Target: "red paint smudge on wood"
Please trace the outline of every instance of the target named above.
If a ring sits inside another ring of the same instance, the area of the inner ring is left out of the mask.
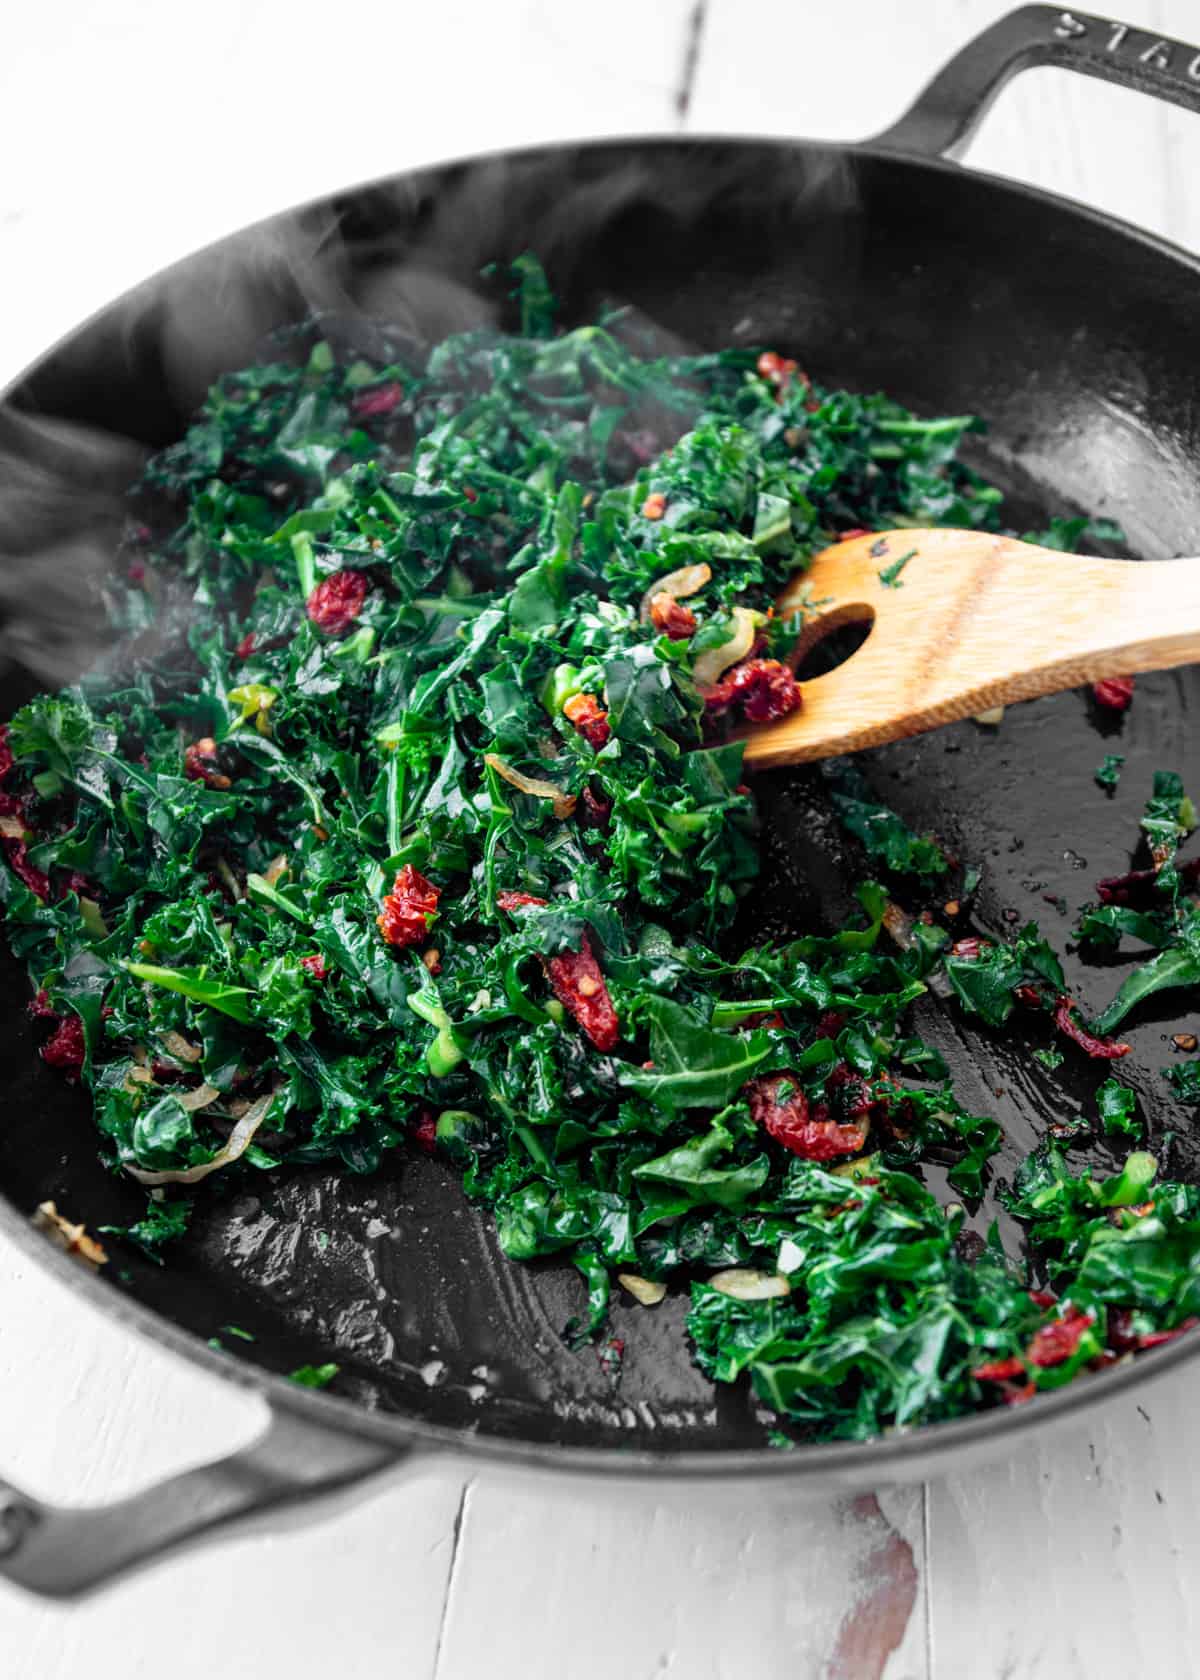
[[[917,1601],[919,1578],[911,1545],[889,1524],[874,1494],[855,1497],[846,1507],[847,1524],[865,1534],[866,1544],[854,1573],[860,1594],[840,1625],[823,1680],[882,1680],[888,1661],[903,1641]]]

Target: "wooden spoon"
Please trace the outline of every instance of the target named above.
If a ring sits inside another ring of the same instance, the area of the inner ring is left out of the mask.
[[[858,536],[829,547],[785,590],[776,610],[787,614],[802,606],[809,617],[795,655],[797,660],[836,626],[858,623],[872,626],[864,644],[837,669],[803,684],[803,708],[777,723],[746,729],[746,763],[758,770],[826,757],[907,737],[992,708],[1108,677],[1200,661],[1200,559],[1135,562],[1071,555],[994,534],[947,529],[903,529]]]

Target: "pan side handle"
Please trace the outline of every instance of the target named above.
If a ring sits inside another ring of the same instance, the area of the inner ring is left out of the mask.
[[[0,1479],[0,1577],[48,1599],[73,1599],[184,1546],[257,1515],[277,1515],[342,1492],[409,1458],[410,1452],[288,1412],[272,1410],[266,1430],[250,1445],[228,1457],[159,1481],[128,1497],[100,1506],[67,1506],[44,1503]],[[305,1516],[320,1515],[316,1504]]]
[[[864,144],[868,147],[925,156],[960,158],[997,95],[1016,74],[1030,67],[1049,66],[1064,68],[1149,94],[1200,114],[1200,49],[1142,28],[1091,14],[1035,3],[1007,14],[964,46],[931,81],[897,123]]]

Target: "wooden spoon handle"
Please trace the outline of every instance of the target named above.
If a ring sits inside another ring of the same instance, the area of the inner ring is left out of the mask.
[[[990,708],[1113,676],[1200,661],[1200,559],[1132,563],[1071,555],[1002,537],[951,530],[903,530],[851,539],[823,552],[780,598],[781,612],[804,605],[810,616],[797,656],[839,623],[868,622],[873,627],[864,645],[839,668],[803,685],[804,708],[777,724],[747,733],[746,761],[761,769],[828,756],[906,737]]]

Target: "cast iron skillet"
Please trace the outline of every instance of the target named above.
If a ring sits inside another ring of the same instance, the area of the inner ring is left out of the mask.
[[[1035,4],[1012,14],[964,49],[893,129],[864,146],[697,139],[634,140],[482,158],[376,184],[289,214],[191,258],[104,312],[35,367],[0,411],[10,456],[27,464],[0,499],[0,598],[37,678],[68,677],[89,653],[70,580],[106,547],[113,486],[131,478],[130,448],[171,441],[215,374],[255,356],[264,332],[324,308],[329,331],[361,339],[366,318],[393,321],[400,336],[427,341],[487,315],[475,285],[481,265],[532,248],[542,254],[571,319],[586,319],[602,300],[622,299],[677,340],[706,348],[736,341],[776,344],[824,381],[888,390],[920,410],[987,416],[979,464],[1011,488],[1016,528],[1048,509],[1096,509],[1120,520],[1140,557],[1196,553],[1200,519],[1200,410],[1192,395],[1200,336],[1200,263],[1101,215],[950,163],[1003,83],[1028,64],[1060,64],[1200,110],[1200,52],[1104,21]],[[29,1211],[46,1197],[93,1227],[136,1214],[141,1193],[101,1169],[84,1098],[39,1064],[18,966],[6,963],[0,1034],[9,1093],[0,1143],[0,1217],[6,1231],[102,1309],[269,1400],[272,1423],[250,1449],[99,1511],[52,1508],[0,1483],[0,1572],[40,1593],[70,1595],[233,1518],[345,1486],[408,1455],[451,1450],[527,1466],[654,1477],[773,1476],[804,1486],[874,1485],[1015,1446],[1018,1434],[1116,1396],[1200,1353],[1196,1338],[1030,1405],[871,1442],[766,1451],[764,1421],[745,1391],[713,1391],[687,1357],[681,1294],[653,1313],[617,1304],[613,1332],[628,1344],[622,1381],[614,1388],[592,1352],[569,1354],[559,1335],[579,1296],[571,1268],[510,1266],[443,1164],[418,1157],[365,1180],[312,1171],[241,1181],[201,1199],[193,1234],[169,1268],[123,1253],[95,1279],[72,1267],[28,1227]],[[994,736],[965,725],[864,757],[871,782],[912,821],[985,869],[976,918],[986,930],[1036,914],[1061,946],[1074,913],[1096,876],[1122,869],[1153,767],[1187,767],[1200,684],[1192,671],[1145,680],[1120,735],[1127,768],[1111,803],[1091,782],[1103,729],[1079,693],[1015,709]],[[768,867],[756,932],[837,917],[854,873],[826,819],[819,770],[761,779]],[[1052,1078],[1005,1036],[970,1032],[931,1001],[920,1027],[948,1055],[962,1098],[1005,1123],[1004,1174],[1060,1111],[1089,1101],[1095,1071],[1072,1060]],[[1200,1173],[1157,1072],[1178,1019],[1143,1015],[1132,1032],[1153,1147],[1176,1176]],[[322,1358],[342,1367],[333,1392],[314,1395],[273,1374]],[[1113,974],[1073,974],[1071,987],[1089,1008],[1112,992]],[[207,1350],[207,1338],[230,1322],[253,1333],[235,1358]],[[63,598],[40,632],[28,605],[56,587]],[[5,676],[4,715],[31,680],[14,668]]]

